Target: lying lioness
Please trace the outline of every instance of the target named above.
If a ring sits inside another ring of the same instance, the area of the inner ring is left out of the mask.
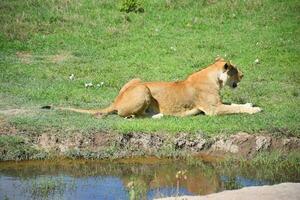
[[[227,85],[233,88],[237,87],[238,83],[242,80],[243,75],[235,66],[221,58],[218,58],[214,64],[212,64],[205,68],[188,76],[186,80],[173,82],[143,82],[139,79],[134,79],[125,84],[120,91],[114,102],[107,108],[99,110],[88,110],[68,108],[62,108],[64,109],[78,112],[94,114],[99,117],[102,117],[112,113],[116,113],[120,116],[125,117],[139,117],[150,116],[153,118],[159,118],[164,115],[181,116],[190,116],[202,113],[209,115],[216,115],[240,113],[244,113],[253,114],[261,111],[261,108],[257,107],[253,107],[251,103],[243,104],[236,104],[226,105],[222,103],[220,96],[220,91],[223,86]]]

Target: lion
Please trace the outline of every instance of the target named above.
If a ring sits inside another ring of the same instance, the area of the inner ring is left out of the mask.
[[[122,117],[126,118],[145,117],[160,118],[166,115],[182,117],[191,116],[200,114],[213,115],[236,114],[241,113],[254,114],[263,110],[259,107],[254,107],[251,103],[241,104],[233,104],[229,105],[222,102],[220,94],[220,90],[226,85],[232,88],[236,88],[243,77],[242,72],[235,67],[231,62],[226,61],[222,58],[217,58],[214,63],[205,68],[190,75],[185,80],[172,82],[144,82],[139,79],[133,79],[127,83],[122,87],[114,101],[109,107],[98,110],[89,110],[70,108],[59,108],[61,109],[84,113],[88,113],[100,118],[115,113]]]

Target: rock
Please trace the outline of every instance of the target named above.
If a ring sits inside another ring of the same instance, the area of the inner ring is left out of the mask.
[[[195,142],[196,144],[192,147],[198,152],[204,149],[204,148],[209,146],[209,144],[208,140],[203,137],[204,136],[198,135],[196,138]]]
[[[238,144],[242,144],[247,141],[253,138],[254,138],[254,136],[244,132],[240,132],[235,135],[230,136],[230,139],[234,142],[232,143]]]
[[[232,143],[234,142],[230,139],[228,140],[224,139],[220,139],[222,140],[219,140],[212,145],[211,150],[214,151],[221,151],[233,153],[238,153],[239,151],[239,147],[236,145]]]
[[[59,142],[58,138],[55,135],[43,134],[42,135],[38,137],[38,145],[42,147],[42,148],[49,149],[54,148],[56,147],[58,142]]]
[[[271,137],[267,136],[257,136],[256,139],[256,148],[255,146],[256,151],[264,150],[268,149],[271,145]]]
[[[130,134],[124,134],[119,141],[120,141],[119,145],[122,147],[127,147],[133,149],[143,150],[150,151],[157,149],[161,146],[163,145],[164,140],[163,136],[158,135],[154,134],[138,133],[134,133]]]
[[[207,144],[208,144],[206,139],[201,135],[196,135],[198,136],[192,135],[190,135],[185,133],[180,135],[179,136],[178,138],[174,140],[175,148],[178,149],[185,149],[187,150],[199,152],[200,150],[204,149]]]
[[[240,153],[244,155],[245,155],[249,154],[250,150],[250,148],[247,144],[249,143],[250,145],[252,138],[253,140],[254,136],[247,133],[241,132],[240,132],[235,135],[232,135],[228,138],[224,137],[216,138],[215,141],[216,141],[211,147],[210,151],[219,151],[231,153],[235,154]]]
[[[181,135],[183,136],[180,136],[176,139],[174,141],[176,150],[177,149],[183,149],[185,145],[187,140],[186,139],[186,135]]]
[[[288,149],[286,150],[295,149],[300,149],[300,139],[295,137],[290,137],[292,138],[286,138],[282,139],[282,144],[283,148]]]
[[[118,140],[118,135],[117,135],[113,133],[95,133],[95,134],[90,136],[91,144],[95,147],[102,147],[111,145],[111,143],[116,141],[120,141],[121,139]]]

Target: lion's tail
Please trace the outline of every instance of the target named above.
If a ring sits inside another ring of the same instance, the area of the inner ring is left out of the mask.
[[[52,109],[65,110],[74,112],[90,114],[95,115],[93,114],[98,114],[104,116],[108,115],[109,114],[115,113],[116,111],[116,110],[113,104],[112,103],[109,107],[102,109],[90,109],[92,110],[84,109],[71,108],[61,107],[54,107],[49,105],[41,107],[43,109]]]

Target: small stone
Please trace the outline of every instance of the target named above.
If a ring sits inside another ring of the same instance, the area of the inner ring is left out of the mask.
[[[258,58],[254,61],[255,64],[259,64],[260,62]]]

